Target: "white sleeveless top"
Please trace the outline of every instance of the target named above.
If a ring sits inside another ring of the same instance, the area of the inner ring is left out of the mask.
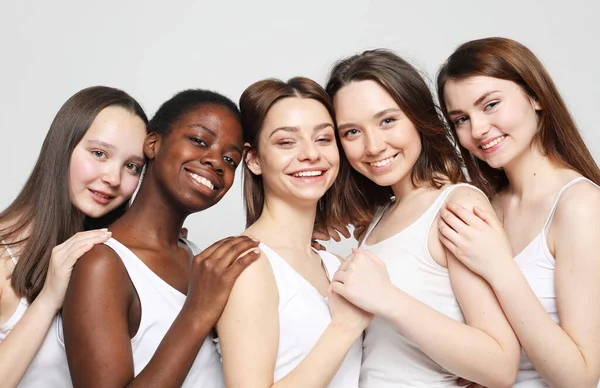
[[[141,315],[139,327],[136,334],[131,340],[134,369],[134,376],[138,375],[147,365],[175,319],[181,310],[187,297],[167,283],[142,262],[131,250],[113,238],[104,243],[119,255],[135,288],[140,301],[141,309]],[[188,387],[219,388],[224,387],[224,383],[221,363],[210,333],[206,338],[192,366],[182,387]],[[190,248],[195,256],[201,250],[188,241],[184,241]]]
[[[279,315],[279,344],[274,372],[275,383],[292,371],[311,351],[331,321],[331,316],[327,299],[320,294],[314,286],[298,273],[278,254],[267,246],[261,243],[259,247],[268,259],[272,267],[279,295],[278,311]],[[351,347],[339,369],[329,385],[330,388],[358,388],[361,358],[361,339],[359,338]],[[318,251],[330,280],[340,265],[339,258],[327,252]]]
[[[600,188],[599,186],[584,177],[579,177],[574,179],[561,188],[553,204],[544,226],[540,232],[514,259],[517,265],[521,270],[538,299],[553,320],[559,325],[559,322],[554,285],[555,285],[555,260],[548,248],[547,239],[555,211],[559,201],[563,194],[568,188],[577,183],[582,181],[586,181]],[[518,376],[514,387],[525,388],[549,387],[542,380],[539,374],[534,368],[522,348],[520,365]]]
[[[53,321],[45,338],[39,350],[18,385],[19,388],[55,388],[72,387],[64,346],[60,344],[58,339],[59,332],[62,336],[62,326],[60,323],[59,316],[56,316]],[[29,306],[27,300],[23,296],[18,307],[9,320],[0,326],[0,342],[6,337],[23,316]],[[3,240],[2,243],[16,265],[16,258],[8,246]]]
[[[376,215],[363,240],[360,249],[367,250],[379,257],[386,265],[392,284],[403,291],[445,315],[459,322],[465,322],[462,311],[453,291],[448,270],[437,263],[430,254],[428,247],[428,236],[442,206],[453,189],[463,186],[476,188],[467,184],[455,184],[444,189],[433,203],[417,220],[400,232],[384,240],[372,245],[366,244],[367,239],[389,206],[384,207]],[[381,317],[376,316],[366,331],[363,346],[363,360],[360,377],[360,388],[415,387],[457,387],[457,377],[443,368],[397,331],[393,325]]]

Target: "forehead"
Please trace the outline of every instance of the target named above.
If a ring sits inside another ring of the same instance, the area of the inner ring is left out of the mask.
[[[218,138],[236,142],[236,144],[242,142],[242,130],[241,125],[236,115],[227,107],[214,104],[209,104],[205,105],[199,105],[190,109],[181,115],[179,119],[175,122],[171,131],[183,130],[199,126],[205,127],[213,131]]]
[[[110,106],[103,109],[95,118],[83,138],[85,140],[100,140],[117,146],[131,143],[135,143],[136,140],[140,139],[139,144],[141,145],[146,135],[146,127],[141,118],[123,107],[117,106]]]
[[[336,111],[336,115],[340,124],[345,121],[371,118],[377,113],[385,109],[395,108],[399,109],[398,105],[386,89],[376,82],[369,80],[363,81],[353,81],[339,90],[334,97],[334,106]]]
[[[274,128],[282,126],[296,126],[300,127],[317,125],[325,122],[332,123],[333,121],[326,107],[318,101],[310,98],[289,97],[280,100],[271,106],[264,120],[263,128]]]
[[[498,91],[507,93],[518,92],[522,89],[514,82],[497,78],[482,76],[475,76],[457,80],[451,80],[447,81],[444,87],[444,97],[447,106],[463,103],[467,103],[471,104],[484,94],[493,91]]]

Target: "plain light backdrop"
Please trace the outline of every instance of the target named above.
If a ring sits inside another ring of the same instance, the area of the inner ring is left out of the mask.
[[[521,41],[539,56],[557,84],[596,159],[600,160],[600,136],[596,125],[600,100],[598,67],[600,48],[600,2],[596,0],[547,1],[507,0],[494,2],[457,0],[389,1],[182,1],[164,2],[109,0],[95,2],[57,0],[49,2],[24,0],[14,1],[3,0],[0,4],[0,161],[1,165],[0,210],[13,200],[30,173],[52,119],[64,101],[77,91],[90,85],[107,85],[123,89],[139,100],[150,117],[159,105],[180,90],[199,87],[217,90],[237,101],[242,91],[251,83],[266,77],[288,78],[302,74],[323,84],[333,61],[366,49],[382,47],[394,50],[434,79],[437,69],[458,44],[468,40],[490,36],[503,36]],[[244,216],[239,172],[233,187],[221,202],[213,208],[187,219],[191,239],[202,247],[224,237],[244,230]],[[335,252],[345,255],[356,242],[350,240],[329,247]]]

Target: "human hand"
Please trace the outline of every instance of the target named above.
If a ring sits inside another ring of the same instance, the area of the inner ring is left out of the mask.
[[[378,315],[383,315],[388,309],[388,303],[392,297],[393,292],[395,288],[391,282],[386,267],[385,263],[369,251],[353,249],[352,253],[340,267],[333,277],[331,286],[334,291],[352,303],[368,312]]]
[[[513,255],[508,239],[500,222],[494,213],[487,212],[475,206],[472,212],[456,202],[449,202],[440,212],[440,216],[438,224],[441,242],[454,256],[473,271],[489,281],[491,277],[500,273],[500,267],[512,263]]]
[[[356,335],[358,335],[363,332],[372,320],[373,314],[367,312],[354,305],[338,294],[330,287],[328,297],[330,310],[332,317],[332,322],[336,327],[340,327],[351,332]]]
[[[62,306],[73,268],[78,259],[91,249],[94,245],[103,243],[111,237],[111,233],[106,229],[100,229],[87,231],[77,233],[61,244],[54,247],[52,250],[45,282],[38,298],[42,298],[48,306],[50,306],[58,311]]]
[[[229,237],[218,241],[193,258],[191,266],[191,271],[187,297],[184,307],[190,310],[195,314],[201,314],[216,323],[225,307],[233,286],[239,276],[246,268],[260,257],[260,251],[258,247],[259,241],[246,236]]]
[[[347,226],[341,223],[335,223],[326,227],[319,225],[315,225],[313,232],[312,239],[312,245],[315,249],[320,250],[327,250],[324,246],[315,240],[328,241],[332,239],[337,242],[341,242],[341,236],[344,236],[346,238],[350,238],[351,235]]]

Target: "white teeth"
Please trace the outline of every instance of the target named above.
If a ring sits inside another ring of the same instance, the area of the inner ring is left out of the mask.
[[[322,175],[323,171],[319,170],[316,170],[312,171],[305,171],[294,173],[293,176],[298,177],[311,177],[318,176]]]
[[[368,163],[373,167],[383,167],[388,165],[393,161],[394,157],[390,157],[385,159],[375,162]]]
[[[212,190],[214,190],[214,185],[207,179],[196,174],[192,173],[189,174],[197,181],[197,182],[202,184],[211,189]]]
[[[485,150],[490,148],[500,143],[504,140],[506,136],[505,135],[500,137],[499,137],[492,141],[484,145],[481,145],[481,148]]]
[[[102,198],[109,199],[110,197],[110,196],[102,194],[98,192],[94,191],[94,193],[98,196]]]

